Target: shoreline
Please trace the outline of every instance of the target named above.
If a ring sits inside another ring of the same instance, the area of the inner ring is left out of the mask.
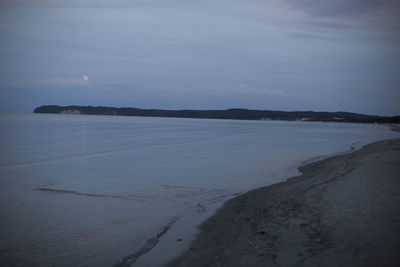
[[[113,266],[144,266],[148,267],[152,266],[156,267],[160,266],[164,266],[173,260],[181,256],[189,249],[191,244],[201,232],[200,226],[209,219],[216,215],[219,209],[223,207],[228,201],[239,196],[261,188],[268,187],[273,185],[287,182],[290,179],[298,177],[302,174],[300,168],[306,165],[325,160],[330,158],[353,153],[369,143],[367,143],[358,147],[355,145],[361,143],[359,140],[351,144],[347,150],[330,154],[313,157],[303,161],[300,161],[288,169],[294,170],[298,173],[287,176],[284,181],[267,185],[260,186],[228,195],[220,201],[208,206],[204,213],[187,215],[182,216],[175,220],[175,223],[161,236],[157,239],[157,243],[144,253],[135,258],[134,262],[126,262],[124,261],[132,255],[126,257]],[[175,247],[170,245],[175,243]],[[146,243],[143,247],[147,247]],[[163,227],[159,229],[162,231]]]
[[[379,265],[395,266],[400,263],[396,248],[400,248],[400,233],[399,229],[400,221],[400,138],[371,143],[353,152],[330,157],[299,167],[300,176],[293,177],[284,182],[252,190],[227,201],[215,214],[199,226],[200,232],[185,253],[168,264],[168,266],[306,266],[333,266],[344,265],[375,266]]]

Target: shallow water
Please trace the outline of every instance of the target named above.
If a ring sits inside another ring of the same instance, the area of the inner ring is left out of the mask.
[[[155,236],[170,222],[206,212],[209,207],[226,199],[236,193],[282,181],[298,173],[296,167],[304,161],[349,150],[352,145],[358,148],[367,143],[382,139],[398,137],[398,133],[391,132],[386,126],[339,123],[248,121],[160,118],[95,116],[29,114],[25,115],[0,115],[0,265],[13,264],[23,266],[109,266],[140,249],[148,239]]]

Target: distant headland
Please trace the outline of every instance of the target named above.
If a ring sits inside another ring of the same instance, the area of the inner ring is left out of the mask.
[[[378,123],[400,123],[400,116],[389,117],[369,115],[346,112],[325,112],[303,111],[284,111],[262,110],[254,110],[233,108],[225,110],[173,110],[151,109],[145,109],[124,107],[120,108],[113,107],[93,106],[80,106],[74,105],[68,106],[44,105],[34,109],[34,113],[70,114],[95,115],[139,116],[154,117],[198,118],[207,119],[223,119],[246,120],[273,120],[296,121],[311,121],[334,122]]]

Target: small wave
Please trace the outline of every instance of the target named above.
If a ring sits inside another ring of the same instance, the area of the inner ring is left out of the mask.
[[[82,196],[94,197],[103,198],[107,198],[124,199],[129,200],[144,201],[146,201],[142,199],[131,195],[128,196],[114,195],[101,194],[87,193],[77,191],[61,189],[58,189],[43,187],[35,189],[39,191],[40,191],[56,193],[71,194]]]
[[[174,219],[164,226],[160,232],[159,232],[154,236],[147,240],[143,246],[138,250],[132,254],[125,257],[119,262],[118,263],[113,266],[115,267],[128,267],[130,266],[137,261],[137,259],[148,252],[156,246],[159,241],[160,237],[162,236],[168,232],[168,231],[174,224],[179,218],[174,218]]]

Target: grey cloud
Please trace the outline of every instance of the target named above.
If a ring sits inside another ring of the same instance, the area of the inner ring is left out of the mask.
[[[67,1],[53,0],[0,0],[0,6],[23,7],[111,7],[122,6],[135,5],[139,5],[145,2],[140,0],[133,1],[125,0],[118,0],[114,1],[104,0],[92,1],[94,0],[71,0]],[[153,0],[149,2],[154,2]]]
[[[285,0],[291,10],[301,12],[307,16],[302,20],[309,25],[326,29],[343,30],[350,28],[381,29],[392,31],[392,32],[400,30],[400,1],[396,0],[334,0]]]
[[[81,7],[127,7],[150,6],[159,6],[172,7],[178,5],[185,5],[188,1],[180,0],[167,1],[159,0],[67,0],[69,1],[61,0],[0,0],[0,6],[17,7]],[[202,1],[193,1],[195,2],[190,4],[200,4]]]
[[[352,28],[355,26],[341,22],[324,21],[312,20],[307,20],[308,24],[319,27],[331,29],[347,29]]]
[[[373,12],[389,11],[398,13],[400,9],[400,2],[396,0],[334,0],[336,1],[328,0],[287,0],[288,4],[294,8],[301,10],[308,13],[312,15],[321,16],[352,15],[358,15]]]
[[[326,40],[327,38],[321,35],[307,33],[301,32],[292,32],[294,33],[290,33],[290,37],[291,36],[295,38],[304,39],[309,39],[322,40]]]
[[[188,1],[182,0],[173,0],[169,1],[159,0],[67,0],[0,0],[0,6],[16,6],[39,7],[127,7],[144,6],[167,7],[191,7],[189,8],[222,6],[226,12],[229,9],[245,9],[251,6],[255,10],[261,9],[264,13],[271,9],[271,7],[283,6],[281,1],[274,0],[266,0],[262,1],[256,0],[249,0],[244,3],[242,1],[234,0],[229,1],[223,0],[212,1],[206,0],[201,1],[197,0]],[[366,13],[386,11],[399,14],[400,8],[400,2],[397,0],[284,0],[292,9],[302,11],[315,16],[357,15]]]

